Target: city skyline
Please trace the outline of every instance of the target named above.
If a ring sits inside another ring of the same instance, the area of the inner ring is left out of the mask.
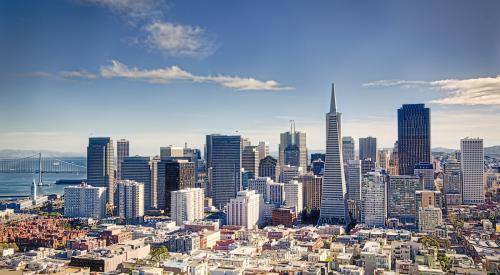
[[[118,3],[102,0],[40,2],[2,2],[1,12],[0,33],[5,42],[0,45],[0,96],[0,149],[53,150],[84,153],[88,136],[109,136],[116,140],[123,138],[131,141],[131,155],[157,155],[159,147],[171,144],[182,146],[186,141],[189,147],[202,148],[205,134],[240,134],[255,143],[261,140],[269,141],[271,153],[278,150],[279,134],[288,130],[290,120],[294,120],[299,131],[307,133],[307,148],[312,151],[325,149],[323,111],[329,107],[324,87],[333,82],[337,85],[339,109],[343,110],[343,136],[358,137],[376,136],[380,148],[391,148],[397,138],[397,109],[404,104],[425,103],[431,110],[432,147],[460,148],[460,138],[483,137],[485,146],[499,145],[500,131],[491,131],[500,119],[500,62],[498,55],[500,20],[497,15],[500,3],[490,0],[479,6],[465,1],[422,1],[417,4],[405,5],[392,1],[354,5],[335,3],[321,3],[313,7],[296,1],[284,7],[284,2],[266,3],[194,3],[175,1],[139,1]],[[238,17],[220,12],[226,5],[231,5]],[[426,22],[415,19],[426,13]],[[88,18],[86,24],[76,18]]]

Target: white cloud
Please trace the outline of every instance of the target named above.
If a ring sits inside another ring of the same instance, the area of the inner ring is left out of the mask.
[[[500,105],[500,75],[493,77],[487,77],[464,79],[450,79],[431,81],[390,80],[381,80],[365,83],[361,86],[368,87],[392,87],[413,88],[419,86],[423,86],[432,89],[436,89],[445,93],[444,97],[436,99],[430,101],[430,103],[446,105]]]
[[[456,79],[439,80],[430,82],[432,86],[447,93],[446,97],[431,101],[431,103],[450,105],[500,105],[500,75],[494,77],[490,77],[466,79],[462,80]]]
[[[266,80],[264,81],[251,78],[235,76],[220,75],[212,76],[198,76],[184,70],[177,66],[173,66],[159,69],[146,70],[135,67],[131,68],[124,64],[116,60],[112,60],[111,64],[106,66],[101,67],[100,73],[102,77],[107,78],[116,78],[116,77],[132,79],[137,79],[147,81],[151,83],[168,83],[177,80],[181,80],[195,82],[202,82],[215,83],[227,88],[238,90],[285,90],[294,89],[291,87],[283,86],[278,82],[274,80]]]
[[[145,29],[147,34],[146,43],[150,48],[156,49],[172,56],[194,56],[203,57],[212,54],[215,48],[213,39],[208,36],[203,28],[196,26],[183,25],[166,22],[155,22],[146,26]]]
[[[95,79],[97,76],[95,74],[88,72],[86,70],[82,70],[78,71],[61,71],[58,75],[64,78],[76,78]]]
[[[39,71],[31,72],[24,74],[22,74],[22,76],[35,77],[40,77],[52,79],[69,79],[73,78],[88,79],[94,79],[98,77],[96,75],[85,70],[76,70],[74,71],[63,71],[56,73],[52,73]]]
[[[399,86],[407,88],[413,87],[421,85],[424,85],[429,84],[425,81],[419,81],[399,80],[378,80],[376,81],[370,82],[362,84],[362,86],[367,87],[374,87],[378,86],[387,87]]]
[[[148,21],[154,19],[160,18],[163,14],[162,10],[166,5],[164,1],[158,0],[82,0],[83,3],[98,5],[109,9],[113,12],[119,15],[127,21],[128,23],[135,24],[142,20]]]

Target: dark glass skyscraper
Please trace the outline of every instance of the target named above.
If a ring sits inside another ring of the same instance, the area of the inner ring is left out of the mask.
[[[431,136],[430,127],[430,109],[426,108],[424,104],[404,104],[398,111],[398,143],[399,175],[414,175],[414,168],[417,163],[431,163],[431,146],[430,142]]]
[[[87,149],[87,183],[95,187],[107,187],[107,199],[109,204],[114,204],[115,182],[114,169],[115,171],[114,160],[114,148],[112,139],[108,137],[90,137]]]
[[[374,162],[378,161],[377,160],[376,153],[377,155],[377,139],[373,137],[368,137],[364,138],[359,138],[359,159],[362,160],[370,159]]]

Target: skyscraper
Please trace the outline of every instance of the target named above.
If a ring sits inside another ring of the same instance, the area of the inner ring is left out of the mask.
[[[383,227],[387,218],[386,187],[386,175],[376,172],[369,172],[363,176],[362,182],[361,197],[362,204],[361,207],[361,222],[368,226]]]
[[[97,187],[107,187],[107,202],[112,205],[114,204],[115,185],[114,168],[114,148],[112,139],[108,137],[90,137],[87,149],[87,184]]]
[[[117,163],[117,179],[121,179],[121,166],[124,159],[124,158],[129,156],[129,141],[124,139],[121,139],[117,141],[117,158],[116,156]]]
[[[159,160],[154,158],[149,157],[135,156],[125,157],[122,163],[122,180],[132,180],[144,184],[144,207],[146,210],[153,209],[157,207],[157,167]]]
[[[480,204],[485,202],[484,183],[484,155],[483,140],[478,138],[465,138],[461,140],[461,164],[463,188],[462,193],[463,204]]]
[[[374,137],[367,137],[365,138],[359,138],[359,159],[361,160],[370,159],[375,163],[377,160],[377,139]]]
[[[172,157],[183,157],[184,155],[184,148],[182,147],[178,147],[171,145],[170,145],[166,147],[160,147],[160,159],[164,159]]]
[[[199,188],[188,188],[171,192],[171,203],[170,207],[171,211],[171,218],[175,221],[178,226],[182,225],[185,222],[190,222],[203,219],[203,215],[204,211],[203,209],[204,203],[204,193],[203,189]]]
[[[118,213],[120,218],[137,222],[142,222],[144,215],[144,185],[145,184],[130,180],[121,180],[117,182],[118,204]]]
[[[398,111],[398,159],[399,175],[413,175],[415,164],[422,163],[431,163],[431,146],[430,142],[431,136],[430,112],[429,108],[425,108],[425,104],[404,104]]]
[[[349,220],[347,210],[347,197],[342,154],[341,133],[341,114],[337,112],[335,97],[334,86],[332,85],[330,112],[326,114],[326,128],[327,132],[326,149],[326,155],[322,196],[319,224],[348,224]]]
[[[348,199],[353,201],[357,204],[358,208],[360,207],[361,197],[361,181],[362,177],[361,164],[361,160],[351,160],[347,162],[346,168],[347,166],[346,180]]]
[[[207,155],[208,163],[212,169],[211,178],[213,202],[214,206],[219,208],[227,204],[231,199],[236,197],[237,192],[241,190],[241,177],[242,155],[242,138],[238,135],[231,136],[227,135],[208,135],[207,140],[207,151],[210,155]]]
[[[303,188],[302,183],[297,181],[298,180],[293,180],[284,184],[285,198],[285,206],[289,208],[294,208],[296,213],[300,214],[302,212],[303,208]]]
[[[416,191],[423,189],[423,185],[419,177],[415,176],[402,175],[398,176],[390,176],[387,194],[388,192],[388,214],[390,218],[397,218],[403,223],[409,222],[414,224],[416,217],[416,211],[415,207],[416,203],[415,195]]]
[[[165,209],[170,214],[171,198],[171,192],[188,188],[195,188],[195,181],[194,174],[195,166],[193,162],[189,162],[186,160],[163,160],[158,163],[157,199],[158,208]]]
[[[280,171],[277,160],[271,156],[266,156],[266,157],[260,160],[259,167],[259,177],[268,177],[276,181],[278,180],[280,173]]]
[[[382,150],[378,150],[377,163],[377,167],[378,167],[386,171],[390,168],[389,163],[390,157],[389,150],[385,149],[380,149]]]
[[[259,141],[259,143],[257,147],[257,149],[259,152],[259,159],[261,160],[268,156],[269,154],[269,143],[265,141]]]
[[[297,181],[301,182],[303,187],[303,202],[304,208],[307,208],[311,210],[320,211],[322,192],[323,177],[319,177],[315,175],[307,174],[297,177]]]
[[[355,143],[354,138],[353,138],[349,136],[345,136],[347,137],[342,137],[342,150],[343,160],[346,164],[349,160],[354,160],[355,158]]]
[[[279,165],[282,166],[286,165],[299,166],[305,169],[307,168],[307,157],[306,138],[306,134],[302,132],[295,131],[295,126],[292,120],[291,128],[289,132],[281,133],[280,137],[279,152]]]
[[[250,178],[254,178],[259,176],[259,164],[260,160],[259,156],[259,152],[255,146],[248,146],[243,148],[242,157],[242,166],[245,170],[246,171],[250,173]]]
[[[432,164],[433,163],[420,163],[415,165],[414,172],[415,176],[416,176],[420,177],[423,183],[424,190],[435,190],[434,179],[434,168]]]

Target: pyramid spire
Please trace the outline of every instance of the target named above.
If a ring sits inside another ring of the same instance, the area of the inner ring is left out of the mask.
[[[334,113],[338,112],[336,110],[336,100],[335,96],[334,83],[332,83],[331,98],[330,109],[330,113]]]

